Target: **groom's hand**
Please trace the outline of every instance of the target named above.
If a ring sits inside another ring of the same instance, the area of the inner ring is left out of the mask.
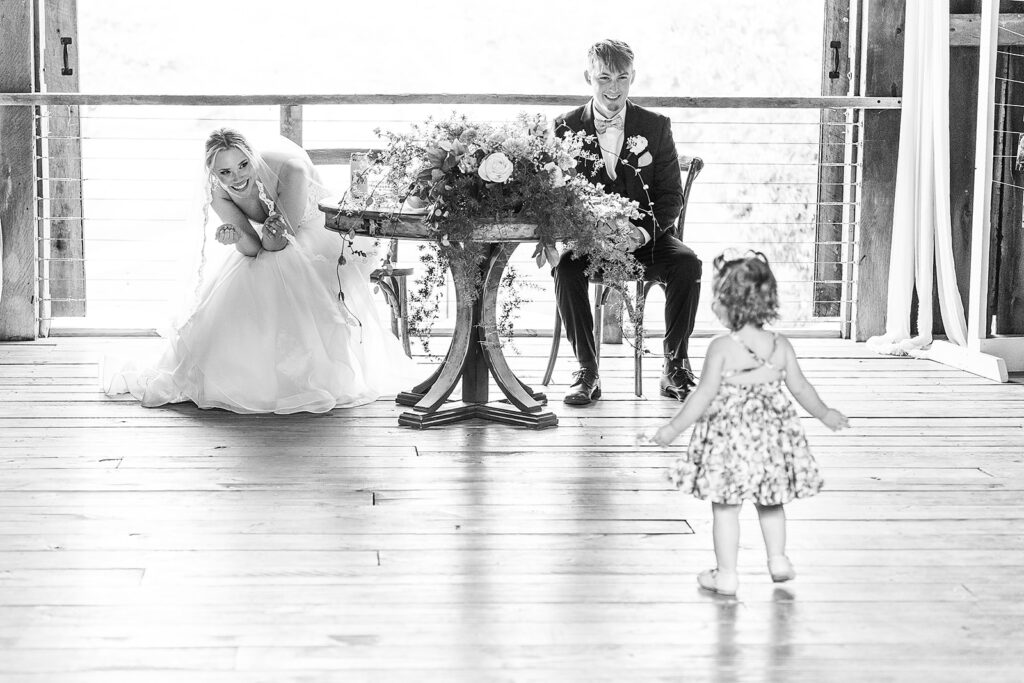
[[[646,237],[645,233],[639,228],[633,225],[631,233],[627,236],[626,249],[627,252],[633,252],[645,243]]]

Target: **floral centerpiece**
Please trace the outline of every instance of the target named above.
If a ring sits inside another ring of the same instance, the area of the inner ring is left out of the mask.
[[[452,269],[456,276],[474,280],[455,283],[466,292],[474,292],[481,276],[479,266],[485,256],[479,243],[473,242],[473,233],[484,223],[499,232],[502,224],[535,224],[538,241],[534,254],[538,267],[556,264],[560,256],[557,244],[589,259],[588,275],[600,273],[606,281],[622,281],[638,277],[640,266],[626,248],[632,228],[629,220],[639,216],[637,203],[616,194],[609,194],[576,169],[581,160],[588,158],[584,131],[560,137],[554,135],[544,116],[521,114],[513,121],[502,123],[472,122],[462,115],[414,126],[406,133],[376,130],[386,143],[384,149],[370,153],[368,192],[361,198],[344,198],[347,209],[380,209],[380,197],[396,197],[395,210],[402,204],[424,209],[424,221],[431,226],[441,263],[431,269],[436,273],[461,260],[466,267]]]

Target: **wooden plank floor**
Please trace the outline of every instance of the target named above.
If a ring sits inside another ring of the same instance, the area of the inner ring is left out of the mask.
[[[539,432],[477,422],[422,432],[396,427],[397,408],[389,401],[323,415],[243,416],[182,406],[152,410],[98,393],[95,380],[99,358],[157,344],[155,340],[59,339],[0,346],[0,680],[51,683],[405,681],[1024,681],[1024,385],[995,383],[927,361],[873,356],[860,345],[838,340],[796,339],[805,369],[826,400],[849,414],[854,429],[835,435],[808,417],[804,423],[828,484],[821,496],[789,505],[789,550],[800,577],[786,586],[770,583],[753,509],[743,510],[740,595],[735,601],[701,593],[693,575],[712,564],[709,505],[671,491],[664,473],[674,453],[633,445],[635,432],[669,417],[677,404],[657,397],[658,360],[646,363],[647,400],[632,396],[630,347],[605,347],[603,400],[588,408],[569,408],[559,402],[572,364],[563,358],[550,393],[560,426]],[[538,382],[549,339],[519,339],[512,365],[528,382]],[[694,355],[703,356],[708,339],[696,339]]]

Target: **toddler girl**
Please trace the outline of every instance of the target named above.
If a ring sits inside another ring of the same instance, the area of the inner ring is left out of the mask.
[[[743,500],[755,503],[768,556],[768,568],[774,582],[793,580],[795,572],[785,553],[785,517],[783,503],[816,494],[824,483],[808,446],[799,417],[782,388],[783,381],[801,406],[833,431],[849,426],[845,415],[823,403],[799,367],[792,345],[784,336],[763,329],[763,325],[777,319],[778,298],[776,281],[763,254],[750,251],[746,257],[727,260],[721,255],[714,260],[713,310],[731,332],[713,339],[707,351],[699,384],[674,417],[650,438],[661,446],[668,446],[681,432],[695,423],[687,456],[678,459],[669,474],[677,487],[701,499],[712,501],[714,547],[718,568],[702,572],[696,579],[703,589],[732,596],[737,591],[738,516]]]

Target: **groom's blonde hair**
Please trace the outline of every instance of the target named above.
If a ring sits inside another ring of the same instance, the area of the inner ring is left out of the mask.
[[[633,66],[634,56],[633,51],[628,44],[622,41],[611,39],[605,39],[592,44],[587,53],[587,69],[592,73],[597,70],[595,67],[603,66],[618,72],[625,72]]]

